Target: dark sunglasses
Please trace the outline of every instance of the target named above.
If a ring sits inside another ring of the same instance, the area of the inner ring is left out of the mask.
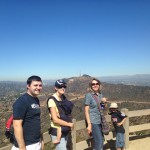
[[[90,85],[94,86],[95,85],[99,85],[99,83],[93,83]]]
[[[67,88],[67,86],[60,86],[56,88],[60,89],[63,88]]]

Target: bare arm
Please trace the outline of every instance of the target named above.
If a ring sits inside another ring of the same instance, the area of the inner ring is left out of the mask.
[[[87,131],[89,135],[90,135],[92,131],[92,127],[89,114],[89,106],[87,104],[85,107],[85,115],[88,126],[87,127]]]
[[[26,150],[26,148],[23,136],[23,129],[22,124],[23,120],[13,120],[13,125],[15,137],[17,141],[19,148],[19,150]]]
[[[119,126],[123,125],[124,121],[125,123],[126,118],[125,118],[119,123],[116,124]]]
[[[73,123],[64,121],[64,120],[58,118],[57,114],[56,109],[55,107],[51,107],[50,110],[52,119],[54,123],[64,126],[68,126],[72,128],[73,127]]]
[[[85,107],[85,115],[87,123],[90,124],[91,123],[89,113],[89,106],[87,104]]]

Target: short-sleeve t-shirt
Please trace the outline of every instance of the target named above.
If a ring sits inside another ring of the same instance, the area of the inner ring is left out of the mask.
[[[90,110],[89,108],[89,114],[91,123],[96,124],[101,124],[101,118],[100,120],[101,116],[100,118],[100,112],[98,108],[98,104],[97,103],[92,95],[94,95],[94,93],[87,93],[85,96],[84,104],[89,106]],[[98,101],[100,102],[102,97],[102,94],[99,94],[94,96],[97,96]]]
[[[26,94],[23,95],[18,99],[16,101],[13,105],[13,112],[14,120],[23,120],[23,125],[22,123],[23,129],[23,134],[26,147],[28,145],[30,145],[36,143],[40,141],[41,127],[40,112],[41,114],[40,109],[39,99],[35,97],[33,97],[26,93]],[[17,141],[15,139],[14,144],[17,148],[18,146]]]
[[[59,116],[59,112],[57,107],[56,104],[53,99],[49,99],[48,104],[48,108],[54,107],[56,110],[57,116]],[[61,126],[53,122],[53,120],[51,118],[51,113],[50,115],[51,123],[51,127],[58,128]]]
[[[124,113],[121,113],[121,112],[117,110],[116,112],[112,112],[110,113],[113,124],[115,129],[117,133],[124,133],[125,131],[123,125],[119,126],[117,126],[117,123],[120,123],[123,119],[127,117]]]

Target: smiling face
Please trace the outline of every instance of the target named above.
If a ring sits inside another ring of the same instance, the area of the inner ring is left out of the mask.
[[[32,81],[31,84],[27,84],[27,93],[32,96],[35,97],[36,97],[40,94],[42,87],[42,82],[40,81]]]
[[[91,83],[91,89],[95,92],[99,92],[100,90],[100,82],[98,80],[94,79],[93,79]]]

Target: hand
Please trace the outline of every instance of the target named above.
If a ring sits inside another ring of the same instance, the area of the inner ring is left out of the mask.
[[[105,97],[104,97],[100,100],[104,103],[108,102],[107,101],[107,98]]]
[[[89,136],[93,135],[92,134],[92,124],[90,124],[92,123],[88,124],[87,131]]]
[[[69,127],[73,128],[74,126],[74,124],[70,122],[69,123]]]

